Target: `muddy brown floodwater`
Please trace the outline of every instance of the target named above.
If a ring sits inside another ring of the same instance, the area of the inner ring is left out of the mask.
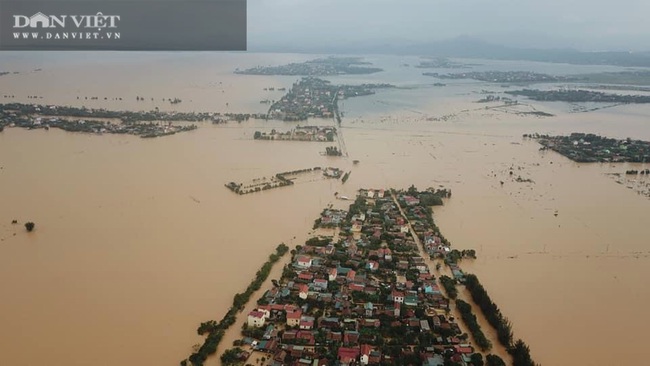
[[[474,91],[496,86],[462,83],[445,88],[390,91],[344,102],[344,133],[349,159],[320,156],[324,144],[252,141],[254,130],[289,129],[293,124],[256,121],[216,126],[207,124],[194,131],[156,139],[7,128],[0,135],[0,348],[3,365],[175,365],[190,354],[192,345],[203,342],[195,330],[201,321],[219,319],[279,242],[299,245],[322,208],[334,200],[334,192],[352,197],[360,187],[446,186],[454,192],[447,205],[434,210],[436,221],[456,248],[476,248],[479,259],[462,265],[466,271],[475,272],[514,327],[514,333],[529,343],[534,359],[545,365],[599,365],[638,362],[650,321],[644,310],[650,298],[648,232],[649,200],[618,184],[605,174],[624,171],[629,165],[579,165],[551,152],[539,152],[536,143],[521,139],[523,133],[595,132],[611,136],[650,139],[649,107],[623,106],[588,113],[570,114],[555,104],[535,105],[558,116],[543,119],[490,111],[470,111],[444,122],[426,119],[476,108]],[[15,94],[13,101],[32,102],[26,95],[43,95],[39,103],[85,105],[115,109],[171,109],[205,111],[264,111],[258,100],[279,98],[283,93],[263,91],[263,87],[290,87],[296,77],[256,77],[230,74],[234,68],[312,58],[304,55],[226,54],[127,55],[108,53],[98,66],[63,54],[33,57],[18,53],[5,55],[7,71],[23,72],[2,77],[0,94]],[[239,197],[225,188],[224,184],[315,166],[332,166],[353,172],[345,185],[328,179]],[[386,64],[387,73],[364,77],[369,81],[431,83],[416,70],[394,70],[411,59],[373,57],[373,61]],[[175,106],[156,101],[136,102],[135,96],[183,99]],[[110,98],[89,102],[75,98],[87,94]],[[28,235],[21,224],[31,219],[37,229]],[[535,183],[515,182],[516,175]],[[350,81],[367,81],[357,76]]]

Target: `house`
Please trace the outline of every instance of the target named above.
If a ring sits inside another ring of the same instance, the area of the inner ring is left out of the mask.
[[[422,332],[430,332],[431,330],[428,320],[424,319],[422,320],[420,320],[420,328]]]
[[[328,280],[322,279],[315,279],[313,282],[313,284],[314,288],[320,291],[324,291],[327,290],[328,284]]]
[[[301,316],[299,324],[299,328],[302,330],[309,330],[313,328],[314,326],[315,318],[310,316],[302,315],[304,316]]]
[[[286,322],[287,326],[294,327],[299,326],[300,320],[302,315],[302,311],[298,309],[298,310],[291,312],[287,312],[286,317]]]
[[[329,281],[333,281],[336,279],[337,275],[337,269],[335,268],[329,268],[327,271]]]
[[[297,334],[297,331],[293,330],[286,330],[282,335],[282,341],[290,341],[295,339]]]
[[[307,299],[308,295],[308,285],[306,284],[302,284],[298,285],[298,296],[302,299]]]
[[[392,251],[388,248],[384,248],[379,250],[383,252],[384,259],[387,261],[392,261]]]
[[[329,340],[335,342],[342,342],[342,333],[340,332],[331,332],[327,333],[327,340]]]
[[[455,353],[464,354],[470,354],[474,353],[474,348],[468,345],[457,345],[453,347],[455,348],[453,349],[457,352]]]
[[[374,307],[373,303],[371,302],[369,302],[364,305],[365,315],[370,317],[373,315]]]
[[[296,335],[296,339],[303,340],[306,344],[311,345],[315,344],[315,336],[313,331],[307,330],[299,330]]]
[[[360,334],[359,332],[349,330],[344,332],[343,337],[343,343],[346,344],[350,344],[352,345],[357,344],[358,340],[359,340]]]
[[[352,225],[351,231],[354,232],[361,232],[362,228],[362,224],[359,222],[354,222]]]
[[[339,318],[335,317],[325,317],[320,319],[320,327],[326,328],[330,328],[339,327]]]
[[[423,287],[425,294],[441,294],[441,292],[438,286],[434,283],[428,283],[423,286]]]
[[[354,281],[356,274],[357,273],[353,270],[349,270],[347,274],[346,275],[346,279],[350,282]]]
[[[370,353],[373,351],[372,346],[365,344],[360,346],[360,363],[363,365],[368,365],[370,360]]]
[[[437,354],[433,354],[432,356],[427,358],[425,362],[422,364],[425,366],[444,366],[445,362],[444,357],[441,355]]]
[[[404,293],[400,291],[394,290],[393,289],[391,296],[393,301],[400,304],[404,302]]]
[[[360,348],[354,348],[340,347],[337,354],[340,365],[349,365],[355,362],[359,356],[360,352]]]
[[[311,257],[303,255],[301,255],[297,257],[296,261],[296,265],[301,268],[310,268],[313,262],[313,260]]]
[[[247,323],[248,326],[253,327],[259,328],[264,326],[265,325],[266,315],[264,312],[257,310],[253,310],[248,314]]]
[[[410,196],[406,196],[405,195],[404,200],[408,206],[413,206],[418,205],[420,204],[420,200],[414,197]]]
[[[331,303],[332,302],[333,294],[331,293],[320,293],[318,297],[319,300],[324,302],[327,304]]]
[[[352,221],[361,221],[361,222],[365,221],[366,217],[367,216],[363,213],[359,213],[352,216]]]
[[[273,358],[273,360],[279,363],[284,363],[285,360],[287,356],[287,352],[283,350],[281,350],[275,354]]]
[[[379,267],[379,263],[376,261],[369,261],[366,266],[368,270],[374,271],[378,269]]]
[[[379,328],[381,325],[381,323],[379,319],[363,319],[360,321],[360,325],[363,327],[375,328]]]

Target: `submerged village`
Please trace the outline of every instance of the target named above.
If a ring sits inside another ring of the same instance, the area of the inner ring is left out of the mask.
[[[412,186],[407,190],[383,189],[361,189],[355,197],[336,196],[351,203],[348,209],[325,208],[314,223],[315,236],[292,249],[281,243],[244,291],[235,295],[231,307],[220,320],[209,320],[200,324],[196,332],[205,338],[180,365],[203,365],[210,357],[219,358],[223,365],[319,365],[534,366],[528,346],[514,337],[510,323],[475,276],[462,271],[462,262],[475,259],[475,250],[456,250],[434,223],[431,207],[441,205],[451,197],[451,190],[431,188],[421,191]],[[382,71],[354,58],[329,58],[282,66],[260,67],[234,72],[251,75],[301,75],[286,92],[278,101],[261,101],[270,105],[266,113],[189,113],[154,111],[140,112],[15,103],[0,104],[0,130],[13,127],[35,130],[58,128],[66,131],[96,134],[127,134],[144,138],[160,137],[195,130],[198,123],[244,122],[250,119],[291,121],[303,121],[313,118],[335,119],[336,126],[293,126],[288,130],[255,131],[251,138],[261,144],[292,141],[323,143],[324,147],[323,156],[348,157],[341,130],[342,113],[338,104],[341,99],[371,95],[382,89],[396,88],[389,84],[336,85],[317,76],[367,74]],[[650,158],[650,142],[629,139],[612,139],[591,134],[575,133],[568,136],[523,135],[540,144],[540,151],[551,150],[578,163],[647,163]],[[246,195],[324,179],[347,181],[351,173],[335,167],[310,167],[244,181],[226,183],[225,187],[237,195]],[[648,96],[629,96],[581,90],[523,90],[503,91],[506,96],[486,96],[480,103],[499,101],[517,104],[517,96],[537,101],[552,101],[612,103],[648,103]],[[443,80],[472,79],[485,82],[519,84],[574,81],[572,77],[558,77],[530,72],[499,72],[492,71],[442,75],[435,73],[422,74]],[[424,61],[418,68],[434,67],[465,68],[442,60]],[[216,354],[225,333],[235,331],[239,336],[235,343],[222,345],[227,350]],[[625,176],[641,179],[650,176],[650,170],[626,170]],[[272,267],[283,265],[280,277],[267,283]],[[244,311],[248,303],[255,305],[253,311]],[[182,103],[179,98],[169,99],[172,104]]]
[[[433,222],[431,206],[440,205],[451,196],[451,190],[430,188],[421,192],[413,186],[406,190],[380,189],[362,189],[347,211],[326,207],[314,223],[315,236],[291,250],[282,243],[262,267],[246,291],[235,295],[232,306],[221,321],[206,321],[196,331],[207,338],[181,365],[202,365],[216,350],[225,333],[239,318],[243,322],[240,337],[219,356],[223,365],[310,365],[351,365],[504,366],[534,366],[528,347],[522,340],[514,340],[510,323],[490,298],[476,276],[464,273],[459,263],[475,258],[475,250],[455,250]],[[291,258],[283,268],[280,280],[273,279],[269,288],[262,288],[271,268],[287,251]],[[480,325],[475,314],[481,312],[496,334],[491,340]],[[497,344],[507,351],[505,360],[493,351]],[[241,313],[249,301],[256,301],[255,309],[246,313]],[[261,297],[253,299],[252,294],[261,288]],[[464,286],[470,295],[458,296]]]
[[[338,100],[354,97],[372,95],[379,89],[395,87],[387,84],[335,85],[316,76],[370,74],[384,71],[379,68],[369,67],[370,64],[357,57],[329,57],[300,63],[293,63],[289,65],[260,67],[244,70],[235,69],[234,74],[261,75],[292,75],[301,76],[278,102],[274,100],[266,113],[176,112],[163,112],[158,109],[147,111],[120,111],[79,107],[18,103],[12,102],[0,104],[0,133],[6,128],[16,127],[34,130],[56,128],[71,132],[79,132],[97,134],[127,134],[146,138],[161,137],[194,130],[198,127],[194,124],[185,125],[180,123],[192,122],[196,123],[209,122],[216,124],[226,123],[231,121],[242,122],[250,119],[294,121],[303,121],[309,118],[335,118],[339,124],[342,118],[338,106]],[[183,102],[178,98],[163,98],[162,101],[175,105]],[[84,96],[83,100],[109,100],[108,97]],[[28,94],[27,99],[42,100],[42,96]],[[3,99],[13,100],[15,95],[3,94]],[[138,95],[136,101],[144,101],[145,97]],[[124,100],[121,96],[110,100]],[[286,91],[285,87],[277,90]],[[261,103],[272,103],[266,100]],[[76,100],[82,100],[80,96]]]

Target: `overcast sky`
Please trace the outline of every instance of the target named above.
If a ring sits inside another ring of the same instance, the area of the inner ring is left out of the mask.
[[[330,45],[342,42],[351,43],[368,43],[421,42],[442,40],[464,35],[478,38],[496,43],[524,47],[571,47],[583,50],[650,50],[650,0],[622,0],[616,1],[590,0],[431,0],[248,0],[248,31],[249,47],[300,44],[316,44]]]

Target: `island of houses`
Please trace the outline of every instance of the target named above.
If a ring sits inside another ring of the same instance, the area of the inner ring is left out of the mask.
[[[541,150],[552,150],[576,162],[624,162],[643,163],[650,162],[650,142],[628,138],[626,139],[615,139],[587,133],[574,133],[564,136],[557,136],[541,135],[536,134],[525,134],[523,138],[530,138],[535,139],[541,146]]]
[[[331,126],[296,126],[296,128],[283,132],[273,129],[268,133],[259,131],[255,131],[253,138],[256,140],[294,141],[325,142],[333,142],[336,135],[336,128]]]
[[[450,196],[451,191],[430,189],[420,192],[413,187],[407,191],[372,189],[361,190],[348,210],[326,208],[313,225],[320,234],[292,251],[292,260],[284,269],[281,279],[258,300],[256,308],[247,314],[241,337],[222,357],[222,364],[255,364],[254,360],[269,365],[432,365],[483,365],[483,355],[454,315],[450,299],[441,288],[439,281],[440,263],[447,262],[456,281],[463,281],[465,275],[455,262],[449,260],[452,250],[449,243],[439,232],[433,221],[430,206]],[[490,355],[492,360],[499,356]]]
[[[267,190],[289,186],[295,184],[296,181],[311,176],[313,182],[316,178],[331,179],[340,179],[343,175],[343,171],[338,168],[332,167],[314,167],[279,173],[269,177],[256,178],[250,181],[237,183],[232,181],[224,185],[233,192],[241,195],[259,192]]]
[[[170,112],[164,112],[159,110],[138,112],[132,111],[114,111],[102,109],[92,109],[81,107],[12,103],[0,104],[0,131],[6,127],[17,127],[29,129],[43,129],[58,128],[66,131],[99,134],[128,134],[147,138],[164,136],[196,129],[196,124],[174,124],[174,122],[200,122],[211,121],[215,123],[219,123],[230,120],[243,121],[253,118],[260,118],[265,119],[267,115],[251,114],[220,113]]]
[[[284,65],[274,66],[260,66],[244,70],[235,70],[235,74],[262,75],[289,75],[312,76],[326,76],[350,74],[369,74],[383,71],[379,68],[369,67],[370,63],[362,61],[362,59],[357,57],[326,57],[312,60],[300,63],[292,63]]]
[[[338,111],[338,100],[347,98],[374,94],[376,89],[394,87],[389,84],[334,85],[325,80],[313,77],[305,77],[294,83],[291,89],[282,98],[271,105],[268,112],[268,118],[277,119],[288,121],[296,121],[305,120],[309,118],[334,118]]]

